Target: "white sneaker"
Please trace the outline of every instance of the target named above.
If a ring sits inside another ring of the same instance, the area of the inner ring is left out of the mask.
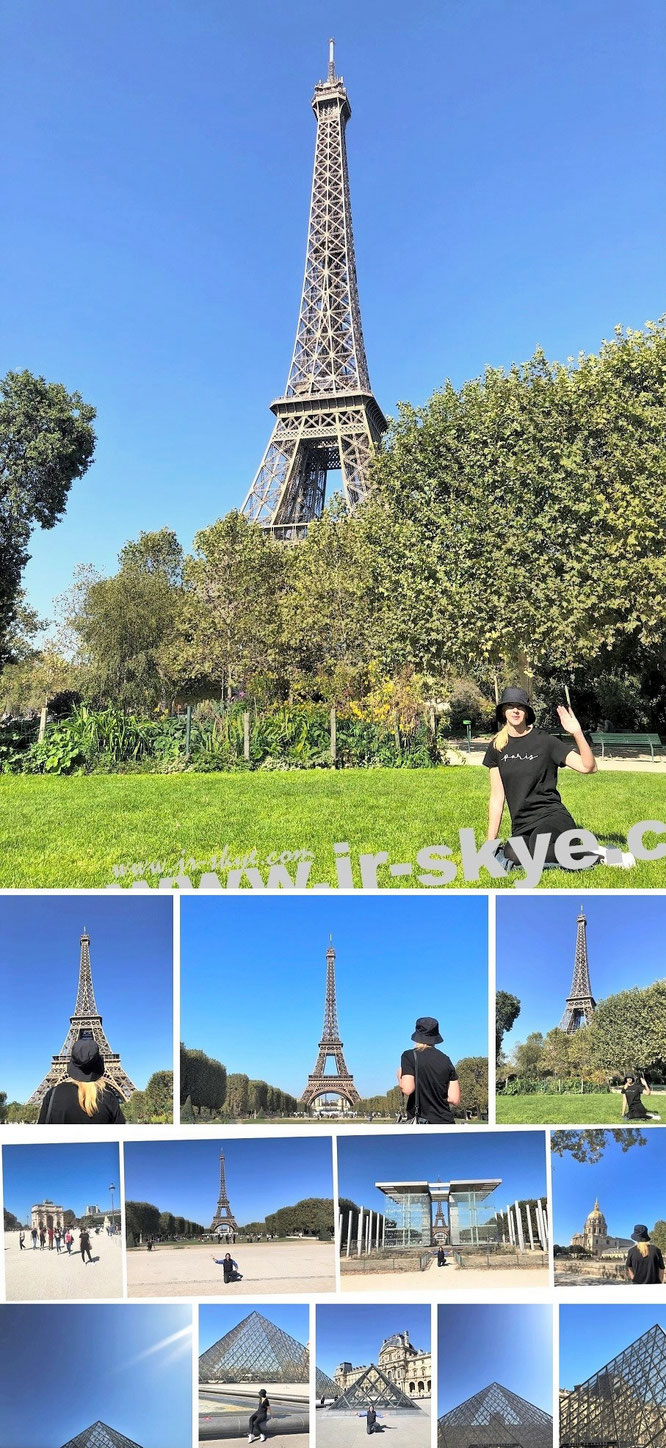
[[[261,1433],[259,1441],[261,1442],[265,1442],[266,1440],[266,1435],[262,1434]]]
[[[611,867],[618,866],[626,870],[633,868],[636,863],[635,857],[630,852],[621,852],[615,848],[599,846],[594,852],[598,856],[601,863]]]

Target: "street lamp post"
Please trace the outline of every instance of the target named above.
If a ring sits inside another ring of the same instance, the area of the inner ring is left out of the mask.
[[[115,1235],[114,1206],[114,1194],[116,1189],[115,1184],[110,1184],[109,1189],[111,1200],[111,1235]]]

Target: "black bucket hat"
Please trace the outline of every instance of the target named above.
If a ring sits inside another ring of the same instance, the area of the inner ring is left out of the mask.
[[[535,721],[535,714],[526,691],[519,687],[510,686],[504,690],[495,710],[495,722],[499,729],[504,722],[504,708],[510,706],[520,707],[526,711],[526,722],[532,725]]]
[[[96,1041],[91,1038],[80,1038],[72,1048],[68,1071],[69,1076],[76,1080],[84,1082],[92,1082],[100,1079],[104,1074],[105,1069],[104,1061]]]
[[[650,1239],[647,1227],[643,1224],[636,1224],[631,1235],[631,1240],[638,1242],[648,1242]]]
[[[439,1026],[438,1022],[435,1018],[425,1017],[417,1019],[415,1029],[412,1034],[411,1039],[416,1042],[428,1045],[435,1045],[443,1041],[443,1038],[439,1032]]]

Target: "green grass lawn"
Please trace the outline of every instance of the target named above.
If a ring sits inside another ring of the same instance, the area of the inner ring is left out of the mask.
[[[496,1100],[496,1124],[580,1125],[621,1126],[626,1123],[621,1114],[621,1096],[615,1093],[599,1094],[563,1094],[559,1095],[539,1094],[528,1094],[516,1096],[497,1095]],[[653,1094],[645,1108],[661,1114],[662,1122],[666,1122],[666,1093]]]
[[[427,845],[447,844],[460,867],[459,828],[474,828],[479,845],[485,836],[488,788],[486,770],[474,767],[452,767],[435,770],[360,770],[198,775],[0,776],[0,887],[96,887],[129,882],[129,876],[114,879],[113,866],[163,862],[166,874],[175,874],[179,857],[194,857],[199,867],[188,871],[194,884],[226,846],[234,858],[255,850],[260,867],[270,852],[311,850],[315,858],[307,884],[337,884],[332,843],[346,841],[350,844],[355,887],[361,887],[358,853],[388,851],[389,863],[378,868],[377,882],[380,887],[419,888],[416,853]],[[581,825],[591,829],[602,843],[624,844],[631,824],[662,815],[663,776],[638,773],[601,773],[590,778],[569,773],[562,781],[563,799]],[[542,875],[541,887],[601,888],[653,888],[666,886],[666,861],[641,862],[631,871],[599,866],[590,875],[551,869]],[[482,869],[479,881],[465,880],[459,867],[454,888],[511,888],[524,876],[518,870],[496,882]],[[392,877],[388,866],[405,862],[415,867],[412,875]]]

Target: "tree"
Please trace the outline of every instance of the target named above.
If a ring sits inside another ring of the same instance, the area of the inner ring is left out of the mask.
[[[520,1012],[521,1004],[518,998],[500,989],[496,995],[496,1053],[498,1066],[501,1060],[504,1035],[511,1029]]]
[[[512,1055],[515,1068],[519,1076],[530,1079],[539,1075],[543,1057],[543,1035],[539,1032],[533,1032],[528,1035],[525,1042],[516,1044],[513,1049]]]
[[[247,1116],[249,1108],[249,1078],[243,1073],[230,1073],[227,1078],[226,1105],[226,1113],[231,1116],[240,1117]]]
[[[600,1002],[585,1035],[590,1061],[596,1066],[612,1074],[637,1071],[666,1070],[666,980],[661,980],[646,988],[634,988],[609,997]]]
[[[7,1092],[0,1092],[0,1124],[4,1124],[7,1120],[8,1116],[7,1099]]]
[[[180,1060],[181,1066],[181,1104],[188,1098],[193,1109],[208,1108],[219,1112],[224,1104],[227,1091],[227,1072],[225,1066],[202,1051],[189,1049],[181,1042]]]
[[[112,702],[126,709],[172,708],[177,685],[169,669],[167,647],[172,642],[182,595],[183,553],[175,534],[166,528],[141,534],[138,540],[126,544],[119,554],[119,571],[108,579],[92,578],[86,586],[73,588],[67,624],[77,638],[79,657],[85,669],[88,693],[98,702]]]
[[[145,1091],[146,1103],[153,1119],[160,1116],[169,1123],[173,1118],[173,1071],[164,1070],[153,1073],[149,1079]]]
[[[570,1073],[571,1045],[573,1038],[559,1028],[554,1028],[549,1031],[543,1040],[542,1069],[550,1073],[555,1077],[565,1077]],[[578,1031],[579,1035],[584,1033]]]
[[[84,401],[78,392],[68,393],[62,384],[50,383],[25,371],[9,371],[0,382],[0,668],[12,659],[10,629],[17,616],[21,575],[29,557],[28,546],[33,527],[52,528],[62,516],[73,480],[84,475],[92,460],[96,440],[92,425],[96,410]]]
[[[22,1224],[16,1216],[6,1208],[3,1208],[4,1231],[11,1231],[18,1230]]]
[[[660,1218],[655,1224],[650,1234],[651,1239],[655,1246],[659,1247],[663,1254],[666,1254],[666,1221]]]
[[[141,1239],[159,1234],[160,1220],[160,1212],[156,1206],[147,1202],[126,1201],[125,1208],[126,1236],[128,1245],[136,1245]]]
[[[486,1057],[470,1057],[461,1059],[456,1066],[460,1083],[461,1097],[461,1109],[472,1112],[478,1115],[486,1115],[488,1110],[488,1063]]]
[[[559,1130],[551,1132],[551,1149],[553,1153],[560,1156],[570,1154],[575,1161],[594,1163],[601,1159],[611,1138],[619,1145],[624,1153],[635,1146],[644,1146],[647,1142],[647,1138],[639,1128],[623,1127],[623,1128],[576,1130]]]

